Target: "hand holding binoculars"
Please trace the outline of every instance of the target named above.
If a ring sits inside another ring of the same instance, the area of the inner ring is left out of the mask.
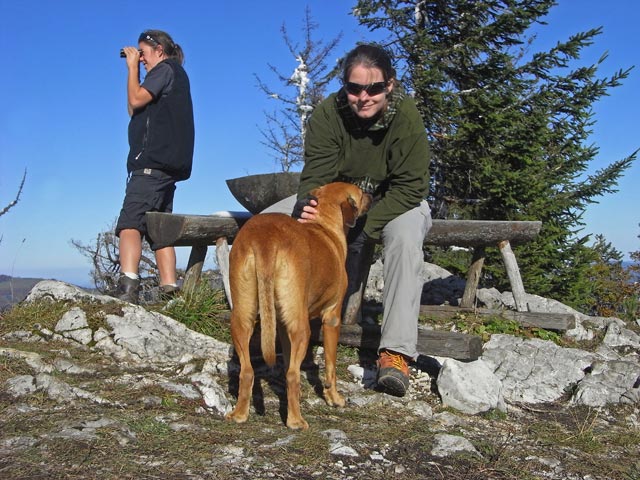
[[[126,58],[126,55],[123,48],[122,50],[121,48],[120,53],[120,57],[122,58]],[[140,48],[138,51],[141,57],[143,54],[143,52]]]

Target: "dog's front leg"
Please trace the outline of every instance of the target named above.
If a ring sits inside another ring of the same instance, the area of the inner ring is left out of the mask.
[[[323,330],[323,342],[325,362],[325,367],[324,398],[328,405],[333,406],[344,407],[346,403],[344,398],[337,390],[336,362],[337,356],[337,347],[340,331],[340,316],[333,315],[327,319],[323,318],[322,328]]]

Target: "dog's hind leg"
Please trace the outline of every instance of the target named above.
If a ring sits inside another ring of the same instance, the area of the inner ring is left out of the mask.
[[[257,286],[254,278],[252,278],[251,268],[246,268],[243,272],[237,269],[232,279],[232,297],[234,305],[231,314],[230,326],[234,347],[240,363],[238,399],[236,406],[233,411],[226,415],[227,419],[242,423],[248,419],[254,380],[254,371],[251,364],[250,351],[250,340],[254,330],[257,317]]]
[[[231,325],[231,330],[235,351],[239,359],[240,363],[239,386],[237,403],[233,411],[226,415],[227,419],[232,420],[238,423],[243,423],[248,419],[252,392],[254,381],[254,371],[251,364],[249,346],[251,335],[252,337],[254,322],[234,321],[234,312],[232,312]],[[235,309],[239,306],[236,304]]]
[[[334,309],[323,314],[322,319],[323,341],[325,364],[324,398],[328,405],[335,406],[344,407],[346,403],[344,397],[340,395],[337,389],[336,363],[337,355],[337,348],[340,331],[340,321],[339,310]]]
[[[310,329],[307,312],[303,310],[296,313],[297,317],[295,322],[286,322],[286,328],[288,336],[290,348],[290,352],[288,364],[288,368],[286,372],[287,392],[287,427],[293,429],[308,429],[308,424],[301,415],[300,405],[301,391],[301,382],[300,378],[302,362],[306,355],[309,344],[310,336]]]
[[[281,323],[283,322],[278,322],[277,327],[277,333],[280,344],[284,366],[285,373],[289,367],[291,355],[291,346],[286,327]]]

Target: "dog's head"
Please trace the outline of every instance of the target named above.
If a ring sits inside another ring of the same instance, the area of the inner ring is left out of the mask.
[[[313,190],[311,194],[317,196],[319,207],[323,202],[335,204],[341,209],[344,225],[351,228],[355,225],[357,218],[367,212],[371,205],[372,201],[371,195],[365,193],[357,186],[349,183],[341,182],[334,182]]]

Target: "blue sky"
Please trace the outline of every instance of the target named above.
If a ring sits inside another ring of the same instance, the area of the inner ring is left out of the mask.
[[[123,45],[133,45],[142,29],[157,28],[168,31],[186,52],[185,68],[191,79],[196,125],[196,143],[192,179],[178,184],[174,212],[204,214],[226,209],[242,210],[227,188],[224,179],[279,170],[261,142],[259,126],[264,126],[264,113],[278,106],[257,89],[254,73],[273,86],[279,86],[266,64],[275,64],[282,72],[292,72],[296,66],[281,38],[280,28],[284,21],[292,38],[298,39],[307,4],[318,27],[316,38],[332,39],[342,31],[343,39],[335,53],[337,58],[359,41],[373,38],[349,13],[354,2],[327,0],[284,0],[229,2],[157,0],[153,2],[97,1],[0,0],[0,37],[5,65],[0,80],[0,209],[13,200],[25,167],[28,173],[20,202],[0,219],[0,275],[53,278],[88,286],[90,263],[69,244],[72,238],[89,244],[113,223],[120,209],[125,187],[128,119],[125,93],[126,65],[117,53]],[[640,63],[634,36],[640,12],[639,1],[561,0],[547,18],[549,26],[539,27],[535,51],[546,49],[572,34],[602,25],[604,31],[581,58],[593,63],[606,51],[610,55],[600,70],[601,77]],[[601,148],[589,171],[594,171],[630,154],[640,146],[637,117],[640,106],[640,64],[623,84],[594,106],[597,121],[591,141]],[[600,203],[587,208],[585,233],[602,234],[625,255],[640,248],[640,224],[638,179],[640,168],[638,161],[619,183],[619,192],[599,199]],[[178,267],[186,267],[188,248],[178,248]],[[212,268],[215,260],[210,252],[205,268]]]

